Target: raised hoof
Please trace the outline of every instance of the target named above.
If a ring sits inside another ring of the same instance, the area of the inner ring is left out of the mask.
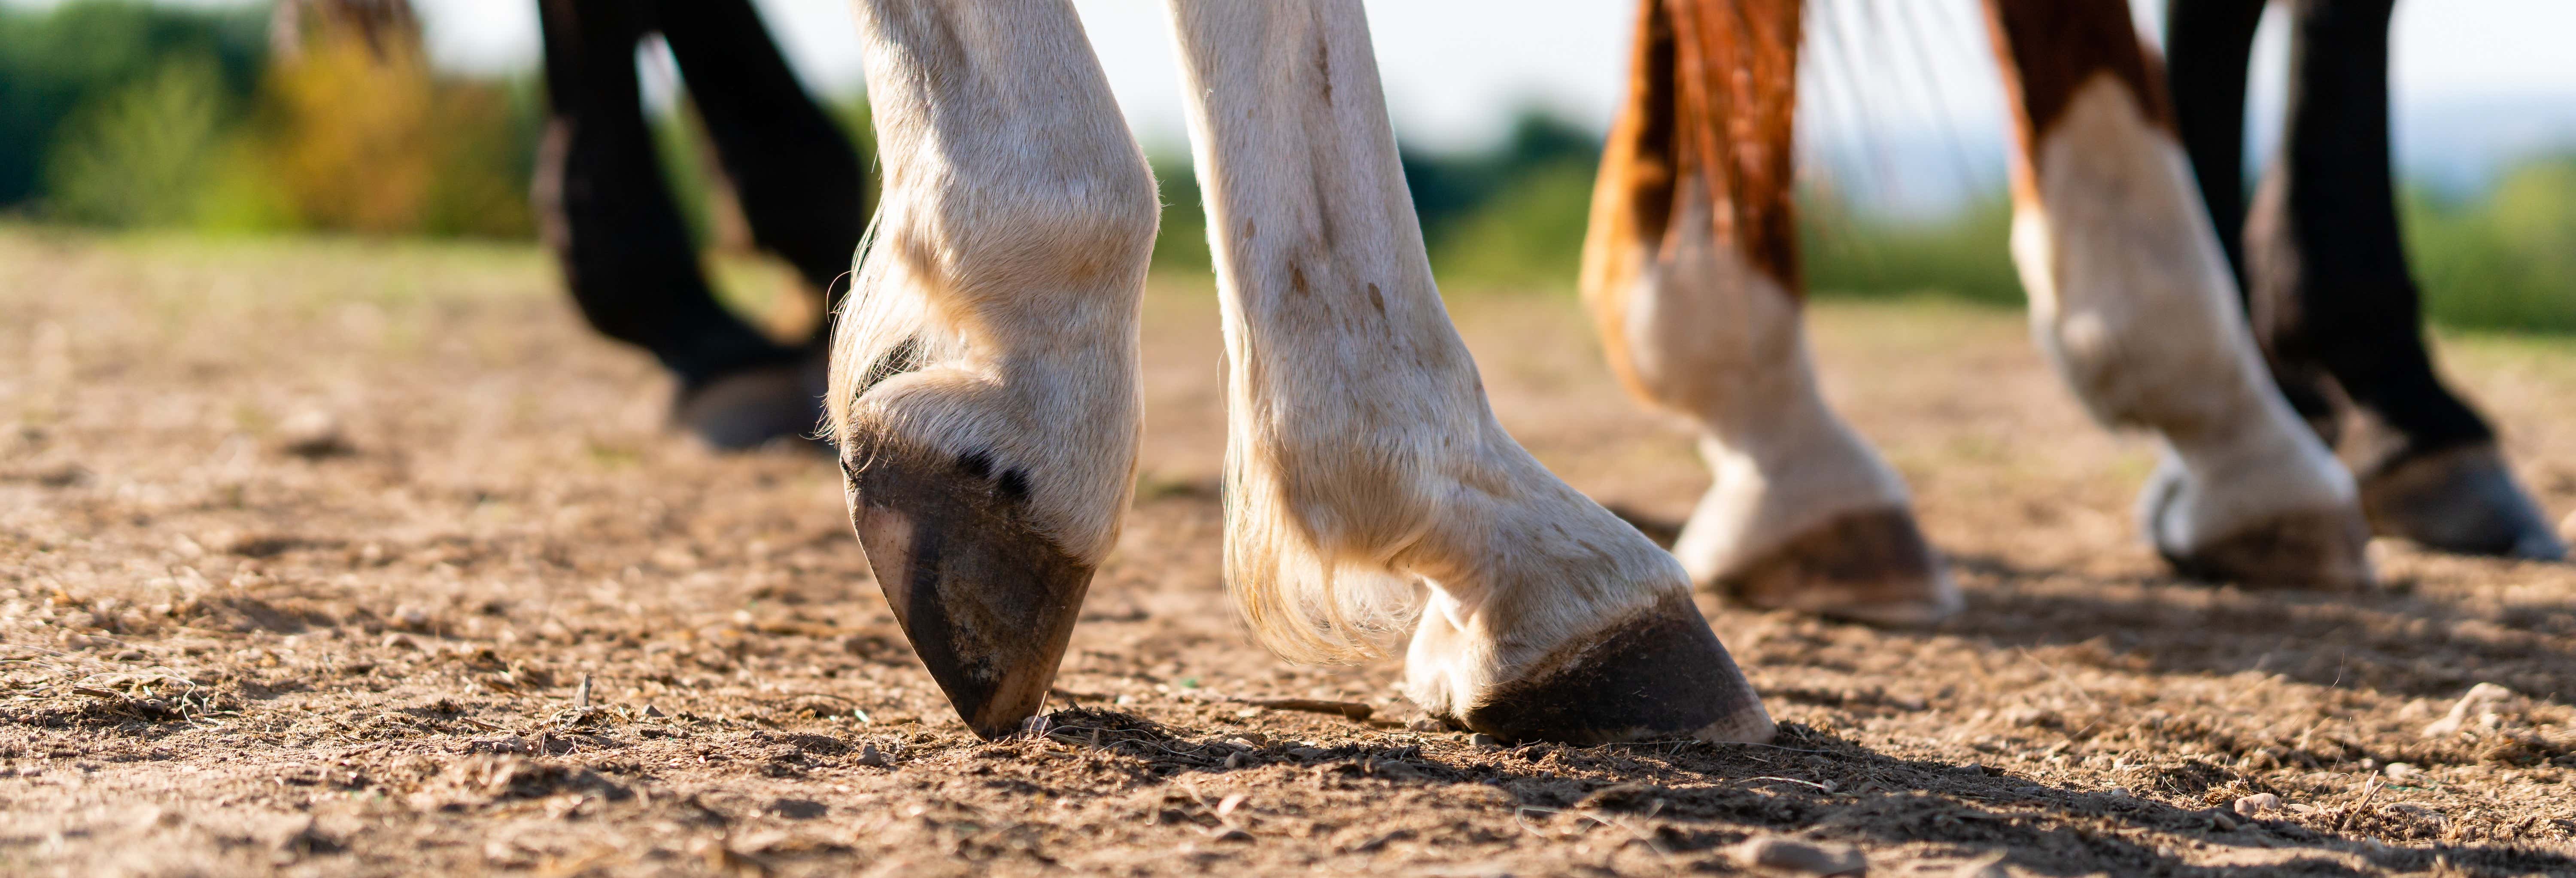
[[[684,386],[677,394],[671,412],[671,422],[720,452],[753,449],[777,439],[793,438],[820,450],[824,444],[811,439],[817,432],[823,412],[826,373],[819,358],[741,370]]]
[[[2541,511],[2513,479],[2501,453],[2492,443],[2479,443],[2400,461],[2360,480],[2360,502],[2375,534],[2401,537],[2438,551],[2544,560],[2563,560],[2568,548],[2553,535]]]
[[[1686,595],[1675,594],[1590,636],[1568,640],[1567,645],[1530,666],[1516,679],[1494,685],[1457,723],[1507,741],[1543,740],[1583,745],[1637,740],[1688,737],[1714,742],[1763,743],[1773,738],[1777,728],[1735,663]]]
[[[1812,529],[1716,581],[1716,588],[1734,600],[1756,608],[1797,610],[1839,619],[1886,626],[1918,626],[1931,624],[1958,612],[1964,603],[1907,509],[1882,508],[1844,514]]]
[[[1063,552],[1028,522],[1026,480],[1014,471],[999,472],[979,454],[958,458],[861,440],[853,441],[843,462],[853,522],[883,593],[915,651],[968,727],[987,741],[1013,733],[1040,710],[1068,642],[1094,570]]]
[[[2164,531],[2162,524],[2186,492],[2180,469],[2170,464],[2159,469],[2147,487],[2142,512],[2150,538],[2160,556],[2180,575],[2197,580],[2257,587],[2349,591],[2368,587],[2374,579],[2366,554],[2369,532],[2359,516],[2346,506],[2298,510],[2263,519],[2197,545],[2185,545]]]

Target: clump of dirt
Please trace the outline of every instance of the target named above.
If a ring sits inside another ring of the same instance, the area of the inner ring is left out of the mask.
[[[848,532],[831,463],[796,449],[716,457],[659,430],[666,387],[648,362],[583,330],[535,251],[277,243],[219,249],[8,234],[0,247],[0,534],[0,861],[10,873],[1141,874],[1364,872],[1491,875],[1773,871],[1864,859],[1872,874],[2576,874],[2576,570],[2379,548],[2387,588],[2351,596],[2249,591],[2176,581],[2133,539],[2126,512],[2153,448],[2092,429],[2030,350],[2017,315],[1922,303],[1812,307],[1830,395],[1903,472],[1970,602],[1962,617],[1928,631],[1887,631],[1702,604],[1784,727],[1773,745],[1485,746],[1423,719],[1394,693],[1396,667],[1290,668],[1248,643],[1219,593],[1221,416],[1215,316],[1205,289],[1173,283],[1149,298],[1146,354],[1149,436],[1138,500],[1117,553],[1097,579],[1042,727],[990,744],[968,735],[911,655]],[[1504,423],[1570,482],[1654,528],[1680,520],[1707,481],[1685,434],[1623,401],[1560,299],[1494,296],[1453,301]],[[2554,512],[2576,503],[2576,348],[2504,339],[2448,339],[2448,364],[2503,424],[2522,476]]]

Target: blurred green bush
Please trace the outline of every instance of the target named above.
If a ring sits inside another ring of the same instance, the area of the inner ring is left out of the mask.
[[[115,124],[104,116],[148,112],[152,102],[193,95],[247,96],[260,76],[266,58],[266,9],[239,7],[208,9],[179,8],[126,0],[83,0],[42,11],[0,5],[0,208],[25,205],[49,187],[46,166],[76,115],[89,115],[94,126]],[[152,97],[132,96],[123,110],[92,109],[136,88],[157,91]],[[237,100],[207,106],[222,124],[232,123],[242,107]],[[206,87],[176,82],[168,70],[175,67],[211,81]]]
[[[2424,291],[2426,310],[2440,323],[2453,327],[2532,332],[2576,332],[2576,153],[2526,162],[2505,174],[2495,186],[2470,198],[2446,198],[2426,192],[2409,192],[2404,205],[2408,248]]]
[[[416,42],[391,41],[379,51],[326,26],[309,32],[304,53],[292,63],[270,63],[267,10],[256,6],[208,10],[112,0],[83,0],[40,11],[0,7],[0,207],[49,219],[109,227],[175,227],[235,231],[349,231],[369,233],[525,237],[534,230],[526,197],[542,110],[533,78],[506,82],[435,75]]]

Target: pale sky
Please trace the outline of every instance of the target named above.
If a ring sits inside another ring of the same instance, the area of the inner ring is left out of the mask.
[[[1368,8],[1393,114],[1407,139],[1433,146],[1467,146],[1492,138],[1516,108],[1536,101],[1594,127],[1606,126],[1633,20],[1634,4],[1625,0],[1375,0]],[[2504,95],[2562,99],[2576,107],[2576,52],[2567,47],[2576,30],[2576,3],[2568,0],[2414,0],[2400,4],[2396,66],[2401,111],[2462,98]],[[1994,76],[1972,0],[1821,0],[1812,32],[1841,14],[1842,33],[1865,48],[1849,54],[1860,88],[1847,92],[1879,124],[1903,124],[1906,107],[1927,102],[1917,83],[1943,84],[1941,103],[1958,124],[1993,127],[1999,105],[1985,87]],[[1178,139],[1180,107],[1162,0],[1074,0],[1122,104],[1142,138]],[[450,65],[483,70],[524,68],[534,63],[534,4],[525,0],[416,0],[428,22],[434,52]],[[827,91],[854,90],[860,79],[855,35],[845,0],[756,0],[811,85]],[[2282,55],[2279,28],[2268,28],[2264,66],[2277,81]],[[1899,44],[1895,36],[1910,20],[1926,40]],[[2135,3],[2141,21],[2161,14],[2162,0]]]
[[[1635,8],[1632,0],[1372,0],[1367,8],[1398,134],[1409,143],[1440,149],[1490,143],[1517,110],[1536,103],[1595,130],[1605,129],[1619,82]],[[2576,0],[2410,0],[2399,5],[2396,66],[2400,160],[2461,154],[2515,154],[2576,144],[2576,4]],[[1808,85],[1803,92],[1808,138],[1962,145],[1982,162],[2002,131],[2000,101],[1975,0],[1811,0]],[[1074,0],[1131,124],[1150,148],[1175,148],[1183,138],[1178,86],[1161,0]],[[533,69],[538,44],[533,0],[413,0],[423,13],[434,57],[450,68],[489,72]],[[861,66],[847,0],[755,0],[811,87],[845,94],[859,89]],[[2276,113],[2285,41],[2277,23],[2268,26],[2257,59],[2256,116]],[[2132,3],[2143,25],[2161,15],[2163,0]],[[17,5],[50,5],[62,0],[0,0]],[[234,0],[179,0],[210,5]]]

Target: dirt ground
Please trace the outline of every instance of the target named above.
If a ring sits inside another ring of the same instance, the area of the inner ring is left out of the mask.
[[[2388,587],[2358,597],[2258,592],[2175,581],[2134,541],[2128,509],[2152,448],[2093,428],[2043,369],[2016,314],[1923,303],[1817,305],[1814,334],[1832,395],[1913,484],[1924,524],[1966,589],[1968,612],[1933,631],[1892,632],[1702,603],[1785,727],[1776,746],[1481,747],[1458,733],[1414,730],[1391,667],[1290,668],[1247,642],[1219,594],[1220,383],[1213,300],[1203,281],[1159,280],[1146,325],[1150,440],[1124,542],[1093,588],[1044,737],[986,745],[969,736],[907,651],[844,520],[834,466],[794,448],[717,457],[659,429],[669,387],[649,363],[586,332],[532,249],[100,239],[0,229],[0,874],[1181,874],[1584,875],[1754,871],[1738,845],[1771,834],[1865,851],[1870,874],[2576,874],[2576,569],[2376,548]],[[1707,482],[1683,431],[1641,413],[1614,390],[1571,301],[1487,294],[1455,303],[1503,422],[1577,487],[1648,522],[1678,520]],[[2557,514],[2576,506],[2576,345],[2453,337],[2447,363],[2503,425],[2523,476]],[[2423,732],[2480,682],[2510,688],[2445,735]],[[1289,698],[1362,702],[1368,721],[1254,703]],[[2282,807],[2240,820],[2230,803],[2268,792]]]

